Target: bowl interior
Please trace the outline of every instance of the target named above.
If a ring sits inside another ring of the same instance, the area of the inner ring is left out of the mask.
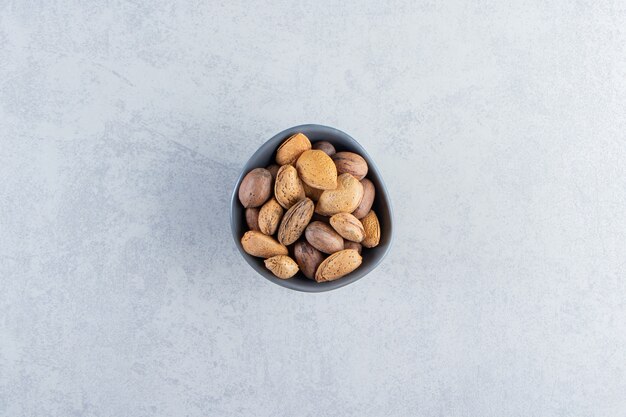
[[[349,284],[361,278],[374,269],[382,260],[390,248],[393,236],[392,211],[387,191],[380,173],[374,162],[362,146],[346,133],[330,127],[311,124],[307,124],[286,129],[273,137],[260,147],[246,164],[237,180],[231,199],[231,227],[235,243],[244,258],[256,271],[270,281],[287,288],[308,292],[322,292],[338,288]],[[381,228],[381,238],[378,246],[370,249],[363,248],[363,263],[359,268],[342,278],[331,282],[318,283],[307,278],[300,272],[291,279],[283,280],[276,277],[265,267],[263,259],[254,257],[244,252],[240,240],[244,233],[248,230],[245,219],[244,209],[238,201],[238,190],[243,177],[251,170],[258,167],[265,167],[273,163],[277,147],[286,139],[297,132],[302,132],[310,139],[312,143],[323,140],[331,142],[335,147],[337,151],[351,151],[359,154],[367,161],[369,169],[367,176],[372,182],[376,189],[376,194],[373,209],[378,216]]]

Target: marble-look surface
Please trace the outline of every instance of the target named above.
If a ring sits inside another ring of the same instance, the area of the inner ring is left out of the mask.
[[[497,2],[366,1],[269,2],[31,1],[0,1],[0,416],[625,416],[626,404],[626,6],[618,1]],[[240,167],[263,141],[284,128],[308,122],[332,125],[350,133],[367,148],[384,173],[395,208],[397,237],[392,252],[376,272],[353,285],[331,293],[302,295],[261,280],[238,255],[228,230],[228,198]]]

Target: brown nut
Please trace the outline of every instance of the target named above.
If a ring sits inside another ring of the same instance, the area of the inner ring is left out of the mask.
[[[291,165],[284,165],[279,169],[275,183],[274,190],[276,199],[281,206],[287,209],[289,208],[297,202],[305,198],[305,192],[301,181],[298,176],[295,168]]]
[[[315,280],[318,282],[332,281],[342,277],[353,271],[361,265],[362,261],[361,255],[355,249],[345,249],[331,255],[323,261],[317,269],[315,276]]]
[[[367,175],[368,169],[368,165],[364,158],[357,154],[352,152],[339,152],[331,156],[337,168],[338,174],[349,173],[359,180],[363,179]]]
[[[363,187],[359,181],[350,174],[345,173],[338,176],[338,184],[336,189],[332,190],[325,190],[320,197],[316,207],[316,212],[320,214],[330,216],[342,212],[351,213],[357,208],[363,196]]]
[[[279,227],[277,236],[280,243],[284,245],[289,245],[295,242],[301,235],[309,223],[314,211],[314,204],[309,198],[304,198],[304,199],[293,205],[284,215]]]
[[[293,259],[288,256],[283,255],[279,255],[268,258],[264,261],[266,268],[270,270],[275,276],[281,279],[288,279],[292,277],[299,271],[297,263]]]
[[[309,224],[305,231],[306,240],[314,247],[320,251],[329,254],[342,250],[344,246],[343,238],[327,224],[317,221]]]
[[[295,244],[294,249],[294,257],[300,269],[307,278],[314,279],[315,273],[318,267],[324,261],[324,255],[307,242],[305,241],[300,241]]]
[[[311,149],[311,144],[308,138],[303,133],[298,133],[293,135],[283,142],[277,150],[276,161],[279,165],[294,164],[300,155],[305,151]]]
[[[362,245],[359,243],[347,240],[344,243],[344,249],[352,249],[357,250],[357,251],[360,255],[362,252]]]
[[[365,232],[362,223],[355,217],[351,214],[347,213],[339,213],[334,215],[330,219],[330,224],[334,230],[345,239],[355,242],[361,242],[365,236]]]
[[[270,173],[272,176],[273,180],[275,180],[277,175],[278,169],[279,171],[280,166],[275,164],[271,164],[273,165],[270,165],[266,168]]]
[[[263,205],[260,210],[258,216],[258,230],[267,235],[273,235],[277,230],[283,215],[283,207],[277,202],[275,198],[272,198]]]
[[[309,198],[311,198],[316,203],[319,199],[324,190],[321,190],[313,188],[308,185],[304,182],[303,181],[303,186],[305,193],[305,195]]]
[[[375,188],[372,182],[368,179],[364,178],[361,182],[364,192],[363,197],[358,207],[351,213],[358,219],[360,219],[367,215],[371,209],[375,196]]]
[[[253,256],[267,258],[278,255],[288,255],[288,249],[273,238],[258,231],[247,231],[240,241],[245,252]]]
[[[361,243],[364,247],[368,248],[372,248],[378,245],[380,240],[380,226],[379,221],[374,211],[372,209],[365,217],[360,220],[363,225],[365,232],[365,237]]]
[[[251,230],[260,231],[258,222],[259,214],[259,209],[257,208],[246,208],[245,211],[245,216],[248,227]]]
[[[313,149],[317,149],[321,150],[327,154],[329,156],[333,156],[336,152],[335,148],[330,142],[326,141],[318,141],[313,144]]]
[[[263,168],[255,168],[248,173],[243,179],[240,185],[238,195],[240,201],[245,208],[252,207],[260,207],[270,197],[271,191],[272,178],[270,172]]]
[[[312,187],[323,190],[335,189],[337,185],[337,170],[333,161],[327,154],[320,150],[309,150],[302,153],[296,163],[296,168],[302,181]]]

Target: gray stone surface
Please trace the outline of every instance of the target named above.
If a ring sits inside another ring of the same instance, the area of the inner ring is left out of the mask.
[[[386,2],[239,2],[60,1],[0,1],[0,416],[626,416],[626,25],[626,7],[621,2],[438,2],[401,0]],[[349,132],[368,149],[384,173],[395,206],[397,238],[391,254],[374,274],[350,286],[328,294],[304,294],[285,290],[255,275],[237,253],[229,233],[227,201],[239,169],[262,141],[286,127],[308,122],[332,125]]]

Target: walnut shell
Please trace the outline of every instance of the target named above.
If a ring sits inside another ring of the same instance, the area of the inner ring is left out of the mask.
[[[284,245],[289,245],[295,242],[301,235],[309,223],[314,211],[314,204],[309,198],[304,198],[304,199],[293,205],[284,215],[279,227],[277,236],[280,243]]]
[[[311,144],[308,138],[303,133],[296,133],[283,142],[277,150],[276,161],[279,165],[294,164],[301,154],[305,151],[311,149]]]
[[[258,217],[258,230],[267,235],[273,235],[278,228],[284,211],[281,205],[277,202],[275,198],[272,198],[261,207]]]
[[[264,261],[266,268],[270,270],[275,276],[281,279],[288,279],[294,276],[299,270],[298,265],[293,259],[288,256],[283,255],[279,255],[268,258]]]
[[[336,188],[337,184],[337,170],[333,161],[327,154],[320,150],[308,150],[301,154],[296,163],[296,168],[301,179],[305,183],[314,188],[324,190],[331,190]]]
[[[304,198],[305,198],[305,192],[301,181],[298,176],[296,169],[291,165],[283,165],[278,172],[274,187],[275,197],[278,202],[283,208],[288,209],[296,203]]]
[[[247,231],[240,241],[245,252],[253,256],[267,258],[278,255],[288,255],[288,249],[273,238],[264,234],[259,231]]]
[[[380,226],[379,221],[374,211],[372,209],[367,215],[360,220],[363,225],[365,232],[365,237],[361,243],[364,247],[368,248],[372,248],[378,245],[380,240]]]
[[[358,268],[362,262],[362,257],[355,249],[345,249],[331,255],[323,261],[317,269],[315,276],[315,280],[318,282],[332,281],[340,278],[348,274]]]
[[[365,232],[362,223],[354,215],[347,213],[339,213],[334,215],[330,219],[330,225],[345,239],[356,242],[361,242],[365,236]]]

